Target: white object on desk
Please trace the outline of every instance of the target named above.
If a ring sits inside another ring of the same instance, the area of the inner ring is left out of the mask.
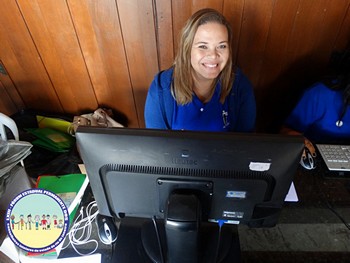
[[[24,255],[23,256],[20,256],[21,263],[38,263],[42,262],[47,263],[45,262],[56,263],[72,263],[70,262],[79,263],[100,263],[101,261],[101,254],[97,253],[96,254],[85,256],[70,257],[66,258],[56,259],[45,259],[44,257],[40,258],[34,257],[28,257]]]
[[[89,180],[87,174],[85,178],[85,179],[79,191],[76,195],[73,201],[68,208],[69,215],[70,214],[71,214],[75,208],[79,205],[81,201],[87,187],[89,183]]]
[[[297,202],[299,201],[298,198],[295,187],[293,182],[292,182],[288,193],[287,194],[285,200],[287,202]]]
[[[7,236],[4,240],[0,247],[0,251],[3,253],[10,259],[16,263],[18,263],[20,262],[19,255],[19,250],[9,237]]]

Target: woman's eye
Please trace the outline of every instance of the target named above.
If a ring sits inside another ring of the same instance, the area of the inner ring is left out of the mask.
[[[219,45],[218,49],[224,49],[228,46],[224,44],[223,44],[221,45]]]
[[[206,49],[208,48],[204,45],[200,45],[199,47],[198,45],[198,48],[202,49]]]

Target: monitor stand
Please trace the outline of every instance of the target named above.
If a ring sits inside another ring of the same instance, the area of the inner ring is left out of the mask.
[[[218,262],[225,263],[240,262],[240,247],[237,226],[227,225],[223,226],[219,235],[219,224],[200,221],[200,203],[198,199],[195,195],[172,195],[169,199],[167,211],[165,220],[156,220],[147,222],[142,226],[141,233],[142,245],[149,259],[156,263],[195,263],[199,262],[208,263]],[[217,250],[218,242],[218,238],[220,238],[220,246]]]

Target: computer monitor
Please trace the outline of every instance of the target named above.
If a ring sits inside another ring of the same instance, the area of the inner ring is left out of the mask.
[[[179,231],[192,232],[203,222],[224,222],[230,224],[246,224],[252,227],[270,227],[275,225],[298,166],[304,145],[302,137],[272,134],[243,134],[235,133],[119,128],[79,127],[76,134],[77,146],[84,164],[100,214],[120,218],[137,217],[164,220],[168,251],[179,242]],[[195,242],[199,238],[196,236],[191,242]],[[191,243],[184,246],[191,247]]]

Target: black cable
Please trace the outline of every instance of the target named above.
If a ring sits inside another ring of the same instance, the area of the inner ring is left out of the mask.
[[[160,236],[157,223],[156,221],[156,217],[154,216],[153,215],[152,220],[155,230],[158,244],[160,255],[161,263],[165,263],[163,253],[160,237]]]
[[[347,228],[350,230],[350,224],[346,222],[344,218],[339,214],[329,202],[323,191],[322,191],[320,186],[319,183],[316,182],[316,180],[314,180],[314,184],[316,184],[318,191],[321,195],[322,198],[328,209],[330,209],[342,222],[345,226]],[[313,176],[317,176],[316,174]]]
[[[346,227],[350,230],[350,224],[346,222],[344,218],[337,212],[329,202],[328,200],[325,200],[327,207],[341,220]]]

